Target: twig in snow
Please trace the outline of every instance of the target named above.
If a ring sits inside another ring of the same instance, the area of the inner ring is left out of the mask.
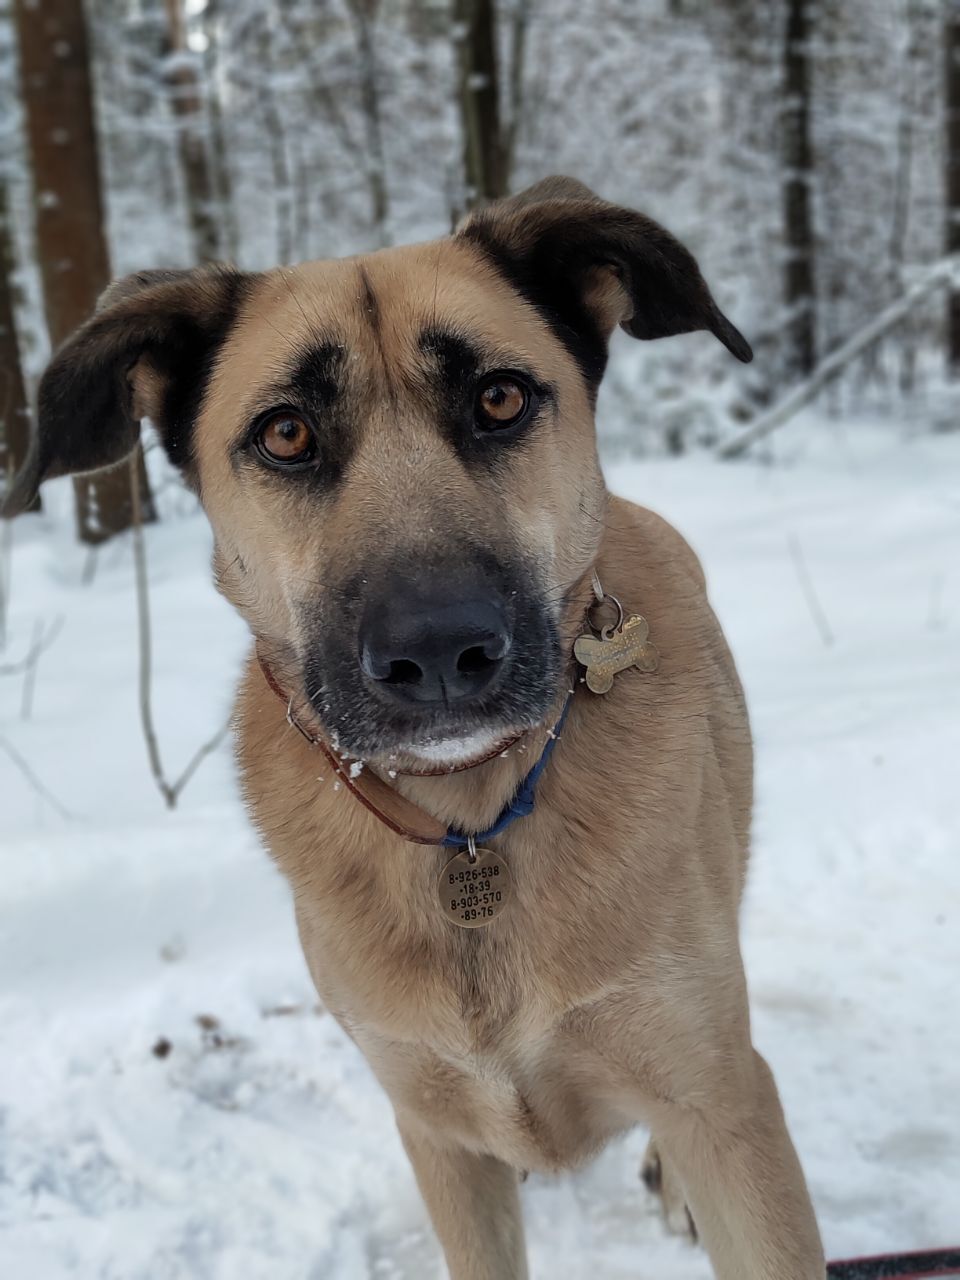
[[[26,666],[26,671],[21,693],[21,720],[28,720],[32,712],[33,698],[35,686],[37,665],[41,651],[40,647],[43,635],[43,626],[39,619],[34,624],[33,636]]]
[[[132,533],[137,605],[139,654],[139,701],[140,717],[152,776],[168,808],[175,809],[178,798],[202,761],[220,745],[229,728],[230,719],[207,741],[200,746],[178,778],[172,783],[168,781],[164,771],[152,714],[151,685],[151,661],[152,657],[149,604],[149,592],[136,454],[133,453],[130,465],[132,517]]]
[[[81,585],[88,586],[92,584],[95,578],[99,555],[99,544],[94,544],[89,546],[85,557],[84,564],[81,575]]]
[[[24,758],[5,737],[0,736],[0,747],[7,755],[25,778],[33,790],[43,799],[53,806],[64,820],[72,820],[75,816],[61,804],[58,800],[40,780]]]
[[[174,799],[178,797],[202,761],[219,747],[229,731],[232,719],[232,715],[212,737],[200,746],[172,787]]]
[[[139,703],[141,724],[146,744],[151,772],[169,808],[175,806],[176,798],[171,792],[164,776],[152,715],[151,696],[151,643],[146,561],[140,507],[138,478],[134,475],[131,463],[132,532],[137,604],[139,655]]]
[[[30,648],[22,659],[11,663],[0,665],[0,676],[13,675],[26,671],[46,649],[50,647],[63,624],[63,616],[59,616],[48,630],[44,630],[43,625],[39,620],[35,623],[34,637]]]
[[[800,585],[815,625],[825,646],[830,647],[834,642],[835,638],[815,590],[806,565],[799,539],[796,534],[792,533],[787,538],[792,561],[794,565]]]
[[[54,642],[63,624],[63,619],[60,615],[47,630],[39,619],[35,623],[31,645],[25,657],[17,662],[0,666],[0,676],[25,673],[21,697],[21,720],[28,720],[32,712],[33,699],[37,669],[40,657]]]
[[[0,525],[0,650],[5,649],[7,638],[7,613],[9,605],[11,580],[12,576],[12,558],[13,520],[1,520]]]

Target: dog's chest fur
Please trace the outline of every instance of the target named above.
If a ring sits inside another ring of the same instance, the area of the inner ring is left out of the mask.
[[[519,1168],[556,1169],[584,1159],[629,1122],[614,1104],[615,1085],[607,1098],[597,1081],[612,1073],[585,1033],[577,1011],[602,1001],[619,982],[619,965],[613,953],[584,967],[567,950],[556,916],[577,909],[573,884],[558,892],[570,896],[561,908],[557,891],[544,893],[522,867],[525,851],[514,845],[511,858],[515,882],[510,925],[493,930],[460,931],[440,913],[436,888],[437,855],[432,849],[413,849],[418,866],[407,866],[405,887],[394,886],[388,910],[358,911],[334,922],[305,895],[296,908],[304,947],[316,984],[328,1007],[358,1044],[407,1126],[438,1132],[468,1148],[492,1152]],[[370,860],[406,854],[388,845],[369,849]]]

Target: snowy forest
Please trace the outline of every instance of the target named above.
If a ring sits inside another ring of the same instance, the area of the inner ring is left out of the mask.
[[[470,207],[556,171],[578,176],[606,198],[648,211],[691,246],[757,352],[752,368],[731,371],[709,343],[667,344],[614,367],[608,392],[631,447],[650,452],[715,446],[754,420],[893,305],[894,315],[825,378],[830,412],[880,404],[889,415],[949,428],[957,407],[943,376],[960,368],[960,292],[951,287],[950,258],[960,245],[960,13],[947,0],[729,0],[712,4],[691,0],[279,0],[267,5],[236,0],[25,0],[0,9],[0,353],[7,384],[0,410],[0,474],[15,467],[28,434],[30,392],[47,353],[88,315],[109,279],[136,269],[226,260],[248,269],[351,253],[444,232]],[[80,536],[93,542],[125,527],[130,515],[124,475],[77,482]]]
[[[0,0],[0,500],[27,449],[38,382],[50,354],[91,314],[110,279],[137,270],[224,261],[252,270],[444,236],[474,206],[558,173],[659,220],[694,252],[719,305],[753,345],[754,362],[741,365],[705,332],[642,343],[617,332],[596,415],[608,488],[664,515],[694,546],[745,687],[756,748],[757,804],[742,929],[754,1042],[773,1067],[830,1259],[957,1245],[960,1195],[960,832],[956,802],[960,712],[960,0]],[[0,523],[0,1274],[42,1280],[415,1280],[442,1275],[440,1255],[385,1097],[355,1045],[318,999],[297,942],[290,894],[243,809],[231,753],[231,708],[252,637],[210,580],[211,530],[147,424],[130,466],[46,483],[33,510]],[[637,1129],[574,1174],[530,1176],[521,1187],[533,1280],[710,1280],[704,1251],[667,1231],[637,1175],[648,1136]]]

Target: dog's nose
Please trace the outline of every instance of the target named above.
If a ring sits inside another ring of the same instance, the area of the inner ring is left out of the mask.
[[[403,702],[447,704],[472,698],[490,687],[494,682],[511,647],[511,633],[501,608],[492,600],[447,601],[433,606],[396,603],[367,610],[360,632],[360,662],[365,675],[392,698]]]

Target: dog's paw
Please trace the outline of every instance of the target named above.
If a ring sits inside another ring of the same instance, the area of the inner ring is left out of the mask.
[[[662,1159],[655,1142],[651,1139],[644,1156],[640,1172],[642,1180],[649,1191],[659,1197],[665,1225],[670,1233],[697,1243],[698,1235],[694,1221],[686,1202],[684,1193],[679,1180],[669,1164]]]

